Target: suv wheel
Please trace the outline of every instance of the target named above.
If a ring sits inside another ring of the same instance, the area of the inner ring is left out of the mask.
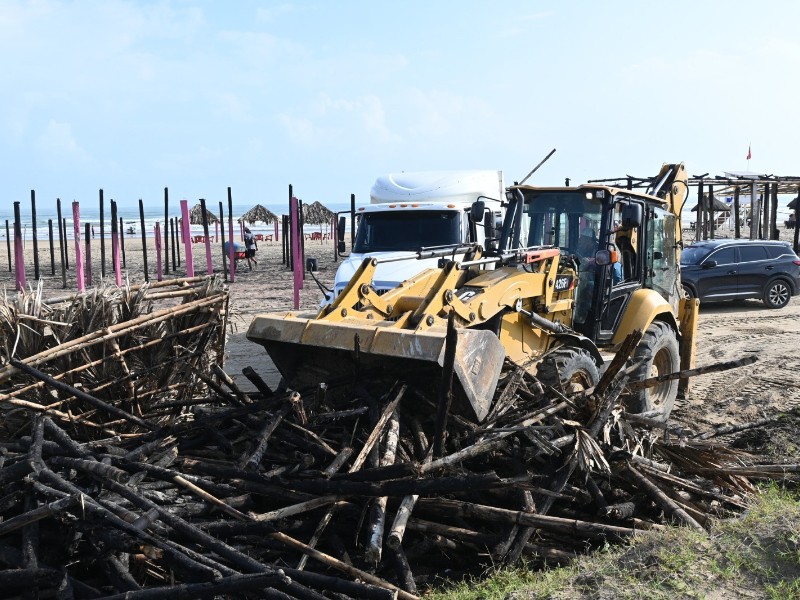
[[[775,280],[768,285],[764,292],[763,300],[766,306],[770,308],[777,309],[785,307],[789,303],[792,293],[790,287],[784,280]]]

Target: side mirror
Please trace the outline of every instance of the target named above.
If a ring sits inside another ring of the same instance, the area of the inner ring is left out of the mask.
[[[630,203],[623,205],[621,213],[621,229],[631,229],[641,227],[643,220],[642,206],[638,204]]]
[[[318,270],[318,263],[316,258],[307,258],[306,261],[306,270],[310,272],[317,272]]]
[[[345,216],[340,216],[338,220],[337,227],[337,238],[342,244],[345,236],[346,220]]]
[[[476,223],[480,223],[483,221],[485,210],[485,202],[482,200],[476,200],[471,206],[469,214],[469,218],[471,222]]]
[[[598,250],[595,255],[595,261],[596,265],[601,266],[605,266],[611,264],[612,260],[611,251],[607,250]]]
[[[702,268],[706,269],[716,267],[718,264],[716,260],[709,260],[701,264]]]
[[[339,239],[337,247],[337,251],[340,255],[345,253],[346,251],[346,245],[344,240],[343,239]]]

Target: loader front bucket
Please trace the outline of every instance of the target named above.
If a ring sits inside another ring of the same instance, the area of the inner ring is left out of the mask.
[[[438,386],[444,360],[446,329],[438,328],[420,332],[393,327],[390,321],[366,322],[362,320],[330,321],[315,318],[316,313],[296,314],[257,314],[249,328],[246,338],[263,346],[288,384],[296,389],[356,373],[366,375],[413,376],[412,384],[425,380]],[[505,356],[503,345],[492,331],[458,328],[454,374],[457,382],[457,398],[462,394],[478,421],[482,421],[488,414]]]

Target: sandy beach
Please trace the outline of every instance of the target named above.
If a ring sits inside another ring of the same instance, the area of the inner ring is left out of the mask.
[[[687,398],[677,400],[673,419],[692,430],[721,425],[736,425],[791,412],[789,421],[783,420],[783,428],[760,442],[766,451],[797,458],[800,452],[791,440],[797,437],[800,424],[800,355],[797,351],[797,340],[800,333],[800,297],[794,297],[785,309],[771,310],[756,300],[724,303],[706,303],[701,306],[698,342],[698,367],[754,354],[759,361],[750,367],[696,377]],[[266,311],[287,311],[293,309],[293,275],[282,261],[282,244],[274,242],[260,242],[256,258],[258,262],[251,271],[241,264],[230,287],[231,310],[225,369],[244,389],[252,389],[250,382],[241,373],[243,367],[251,366],[271,385],[277,385],[279,376],[262,348],[246,340],[245,333],[254,315]],[[75,292],[74,253],[71,248],[66,290],[62,286],[60,264],[56,262],[56,275],[52,276],[49,249],[46,239],[39,247],[41,283],[45,297],[53,297]],[[335,261],[332,241],[306,240],[306,256],[316,258],[319,266],[318,278],[330,286],[338,265]],[[126,268],[122,277],[133,283],[144,282],[143,256],[140,238],[127,238],[126,243]],[[300,309],[315,309],[322,295],[313,280],[306,274],[305,286],[300,293]],[[14,273],[8,271],[7,258],[3,247],[0,251],[0,283],[7,294],[14,292]],[[196,276],[207,273],[205,244],[196,243],[192,246]],[[100,283],[100,241],[96,238],[92,243],[92,282]],[[148,269],[152,281],[156,279],[154,240],[148,239]],[[32,244],[28,241],[26,258],[28,285],[34,287]],[[222,274],[221,245],[212,243],[213,272]],[[168,274],[170,278],[187,276],[186,263],[182,255],[180,267]],[[107,277],[113,281],[110,244],[106,242]],[[789,241],[793,232],[783,230],[781,236]]]

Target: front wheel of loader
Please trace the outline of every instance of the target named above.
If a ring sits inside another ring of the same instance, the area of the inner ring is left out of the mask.
[[[647,330],[635,351],[633,360],[640,365],[631,376],[632,381],[642,381],[646,379],[680,371],[680,353],[675,331],[666,322],[654,321]],[[634,392],[627,401],[627,407],[630,412],[639,413],[659,411],[659,415],[653,417],[658,420],[666,421],[671,413],[678,389],[679,380],[675,379],[661,383],[655,386]]]
[[[579,392],[594,386],[598,383],[599,379],[598,369],[591,355],[582,348],[565,346],[555,349],[546,356],[537,367],[537,377],[543,385],[548,385],[560,390],[565,394],[569,394]]]

